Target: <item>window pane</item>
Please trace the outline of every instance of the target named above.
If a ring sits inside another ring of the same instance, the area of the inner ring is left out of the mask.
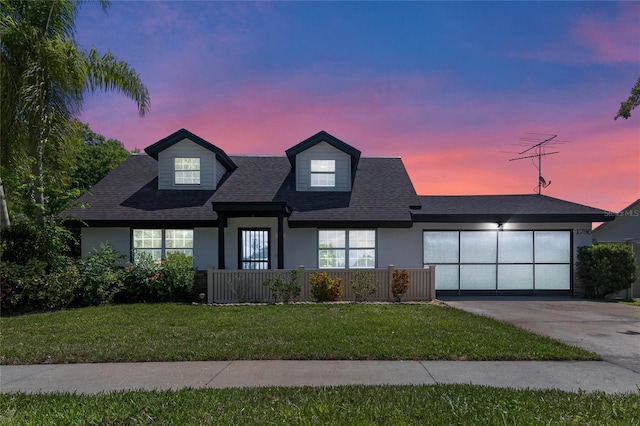
[[[141,253],[147,253],[151,256],[154,261],[159,262],[161,261],[162,257],[162,250],[160,249],[138,249],[134,250],[134,262],[138,262],[137,261]]]
[[[162,230],[145,229],[141,230],[137,229],[133,231],[133,241],[134,249],[141,248],[162,248]]]
[[[423,233],[424,255],[424,265],[442,263],[458,263],[458,231],[445,231],[443,232],[437,231]]]
[[[497,231],[462,231],[460,234],[460,263],[495,263],[497,256]]]
[[[319,248],[345,248],[346,240],[346,231],[340,230],[320,230],[319,233]]]
[[[319,252],[319,268],[345,268],[345,250],[333,250],[321,249]]]
[[[498,265],[498,289],[504,290],[507,289],[533,289],[533,265]]]
[[[375,231],[371,230],[353,230],[349,232],[349,248],[375,248]]]
[[[436,290],[458,290],[459,274],[459,269],[458,265],[436,265]]]
[[[354,250],[349,250],[349,268],[375,268],[375,249],[356,249]]]
[[[165,243],[167,249],[174,248],[193,248],[193,230],[165,230]]]
[[[311,160],[311,172],[323,172],[327,173],[331,172],[335,172],[335,160]]]
[[[496,289],[496,265],[460,265],[460,290],[492,290]],[[436,268],[436,277],[438,272]]]
[[[200,170],[200,158],[175,158],[175,171],[194,170]]]
[[[564,265],[535,265],[535,290],[566,290],[570,289],[570,264]]]
[[[335,187],[335,174],[329,173],[311,173],[311,187]]]
[[[533,233],[530,231],[502,231],[498,233],[498,258],[500,263],[529,263],[533,262]]]
[[[568,231],[534,231],[535,245],[535,262],[540,263],[570,263],[570,235]]]
[[[200,158],[174,158],[175,171],[174,180],[176,184],[200,184]]]

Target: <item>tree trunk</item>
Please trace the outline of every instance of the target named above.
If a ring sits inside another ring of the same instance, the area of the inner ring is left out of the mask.
[[[1,178],[0,176],[0,230],[10,227],[10,222],[8,210],[4,191]]]

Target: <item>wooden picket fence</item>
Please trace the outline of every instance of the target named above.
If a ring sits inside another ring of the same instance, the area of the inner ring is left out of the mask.
[[[207,303],[240,303],[244,302],[263,303],[274,302],[274,294],[262,283],[279,275],[283,276],[285,280],[289,280],[291,269],[281,270],[217,270],[213,268],[208,268],[207,275]],[[294,301],[313,301],[311,294],[309,280],[312,274],[322,271],[328,272],[330,276],[340,278],[343,286],[343,294],[340,300],[351,301],[356,300],[350,282],[354,280],[357,271],[362,271],[373,276],[373,281],[380,284],[377,292],[366,299],[370,301],[394,301],[391,289],[394,266],[390,265],[387,269],[311,270],[300,267],[298,279],[302,286],[300,295]],[[407,293],[402,297],[402,301],[420,301],[431,300],[435,298],[435,265],[426,268],[418,269],[397,268],[408,272],[409,286]]]

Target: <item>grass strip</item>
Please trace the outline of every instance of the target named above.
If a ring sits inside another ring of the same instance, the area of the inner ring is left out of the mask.
[[[494,425],[515,424],[580,425],[640,425],[640,394],[572,393],[554,390],[518,390],[466,385],[434,385],[430,386],[348,386],[319,388],[309,387],[285,388],[281,387],[257,388],[119,392],[92,396],[69,394],[0,394],[0,424],[25,425],[145,424],[168,425],[214,424],[219,425],[316,425],[422,424],[439,425],[466,425],[473,424]]]
[[[171,304],[140,304],[136,305],[112,305],[4,318],[0,319],[0,364],[216,360],[269,360],[274,359],[349,360],[598,360],[598,355],[529,332],[506,323],[447,307],[424,304],[317,304],[238,306],[206,306]]]

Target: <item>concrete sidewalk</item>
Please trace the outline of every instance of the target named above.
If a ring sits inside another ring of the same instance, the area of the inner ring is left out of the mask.
[[[85,394],[97,394],[103,392],[140,389],[148,390],[159,389],[252,387],[261,386],[328,386],[353,384],[372,385],[401,384],[415,385],[445,383],[457,383],[483,385],[498,387],[598,391],[610,393],[638,392],[640,388],[640,373],[603,361],[349,361],[205,361],[201,362],[169,362],[0,366],[0,392],[73,392]]]

